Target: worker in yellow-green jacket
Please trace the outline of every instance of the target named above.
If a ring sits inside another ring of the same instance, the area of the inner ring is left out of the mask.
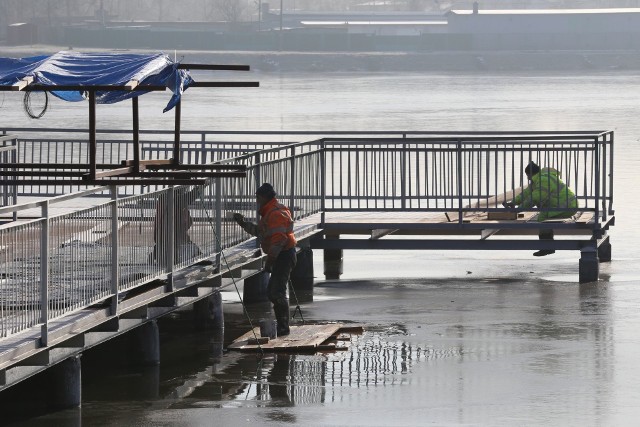
[[[560,178],[560,173],[552,168],[541,168],[533,161],[524,169],[530,184],[521,193],[510,202],[505,202],[504,207],[515,208],[521,211],[535,206],[541,210],[538,215],[537,220],[541,222],[550,219],[570,218],[576,213],[578,208],[576,196],[572,191]],[[541,229],[539,235],[540,240],[553,240],[554,236],[552,229]],[[555,253],[555,250],[537,250],[533,255],[538,257]]]

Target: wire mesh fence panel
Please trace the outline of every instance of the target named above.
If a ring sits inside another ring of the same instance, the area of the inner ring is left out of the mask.
[[[5,337],[9,335],[34,326],[41,322],[41,263],[42,221],[34,221],[0,230],[0,337]]]

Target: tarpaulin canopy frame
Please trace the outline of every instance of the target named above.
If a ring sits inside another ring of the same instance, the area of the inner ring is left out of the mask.
[[[142,84],[136,80],[130,80],[125,85],[85,84],[57,84],[51,85],[34,82],[33,76],[26,76],[12,85],[0,85],[0,91],[77,91],[86,93],[89,104],[89,164],[29,163],[20,164],[20,168],[37,170],[9,171],[0,171],[0,176],[30,176],[29,182],[34,185],[190,185],[206,183],[206,178],[225,176],[230,177],[246,177],[245,167],[228,165],[182,165],[180,161],[181,139],[181,101],[179,97],[175,103],[175,120],[172,158],[161,160],[140,160],[140,137],[138,96],[131,97],[133,121],[132,137],[134,159],[122,160],[121,164],[97,164],[96,113],[96,92],[123,91],[127,92],[138,91],[150,92],[167,90],[167,86]],[[250,71],[250,67],[245,65],[184,64],[179,62],[177,69],[187,70],[230,71]],[[197,82],[191,81],[188,87],[259,87],[259,82]],[[24,184],[19,179],[4,181],[10,185]],[[56,177],[77,178],[75,179],[56,179]],[[49,177],[37,179],[32,177]]]

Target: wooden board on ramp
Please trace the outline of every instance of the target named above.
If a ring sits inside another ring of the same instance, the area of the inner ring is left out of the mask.
[[[299,325],[290,326],[290,335],[279,337],[270,340],[260,346],[263,351],[306,351],[337,350],[346,348],[344,337],[344,333],[348,332],[357,333],[361,333],[363,329],[361,325],[355,326],[336,323],[337,324],[321,324]],[[250,352],[260,351],[258,345],[249,343],[257,337],[260,338],[260,328],[256,327],[253,331],[249,331],[235,340],[228,348],[231,350]]]

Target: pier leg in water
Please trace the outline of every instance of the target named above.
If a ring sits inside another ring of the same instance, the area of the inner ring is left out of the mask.
[[[343,249],[324,249],[324,275],[327,280],[337,280],[343,272]],[[339,239],[339,235],[327,235],[325,239]]]
[[[159,365],[160,361],[160,352],[159,331],[157,323],[154,319],[138,327],[131,332],[129,343],[129,360],[132,365],[145,366],[152,366]]]
[[[256,303],[269,301],[267,293],[267,288],[270,277],[270,273],[264,272],[260,272],[244,280],[243,299],[246,304]]]
[[[80,356],[75,356],[67,359],[51,368],[51,372],[47,373],[49,375],[48,394],[48,405],[50,410],[58,410],[79,407],[81,404],[81,365]]]
[[[144,399],[151,399],[159,397],[160,373],[160,350],[159,329],[155,319],[142,325],[130,332],[128,339],[128,361],[131,366],[139,366],[141,376],[135,383],[131,385],[128,391],[131,395]]]
[[[195,326],[200,329],[216,329],[221,327],[224,328],[224,320],[222,298],[220,292],[216,292],[211,295],[194,303],[193,307],[194,313]]]
[[[611,260],[612,247],[609,239],[606,240],[606,241],[601,244],[598,248],[598,258],[600,262],[610,262]]]
[[[199,301],[194,304],[194,316],[197,328],[210,330],[214,333],[211,341],[212,345],[214,366],[214,373],[216,364],[220,362],[223,354],[224,338],[224,316],[222,298],[220,292],[216,292],[205,299]]]
[[[224,317],[222,300],[219,292],[214,295],[215,298],[213,328],[213,333],[212,346],[213,354],[212,354],[214,366],[213,365],[214,373],[217,364],[221,362],[223,356],[224,340]]]
[[[314,277],[313,258],[313,253],[311,249],[305,246],[297,255],[297,262],[290,276],[291,284],[294,289],[295,296],[297,296],[297,301],[293,300],[294,303],[299,302],[313,302]],[[290,294],[290,301],[291,299],[291,292]]]
[[[598,253],[595,247],[589,247],[581,249],[581,257],[579,261],[579,283],[585,283],[594,282],[598,280],[599,274],[599,266]]]

